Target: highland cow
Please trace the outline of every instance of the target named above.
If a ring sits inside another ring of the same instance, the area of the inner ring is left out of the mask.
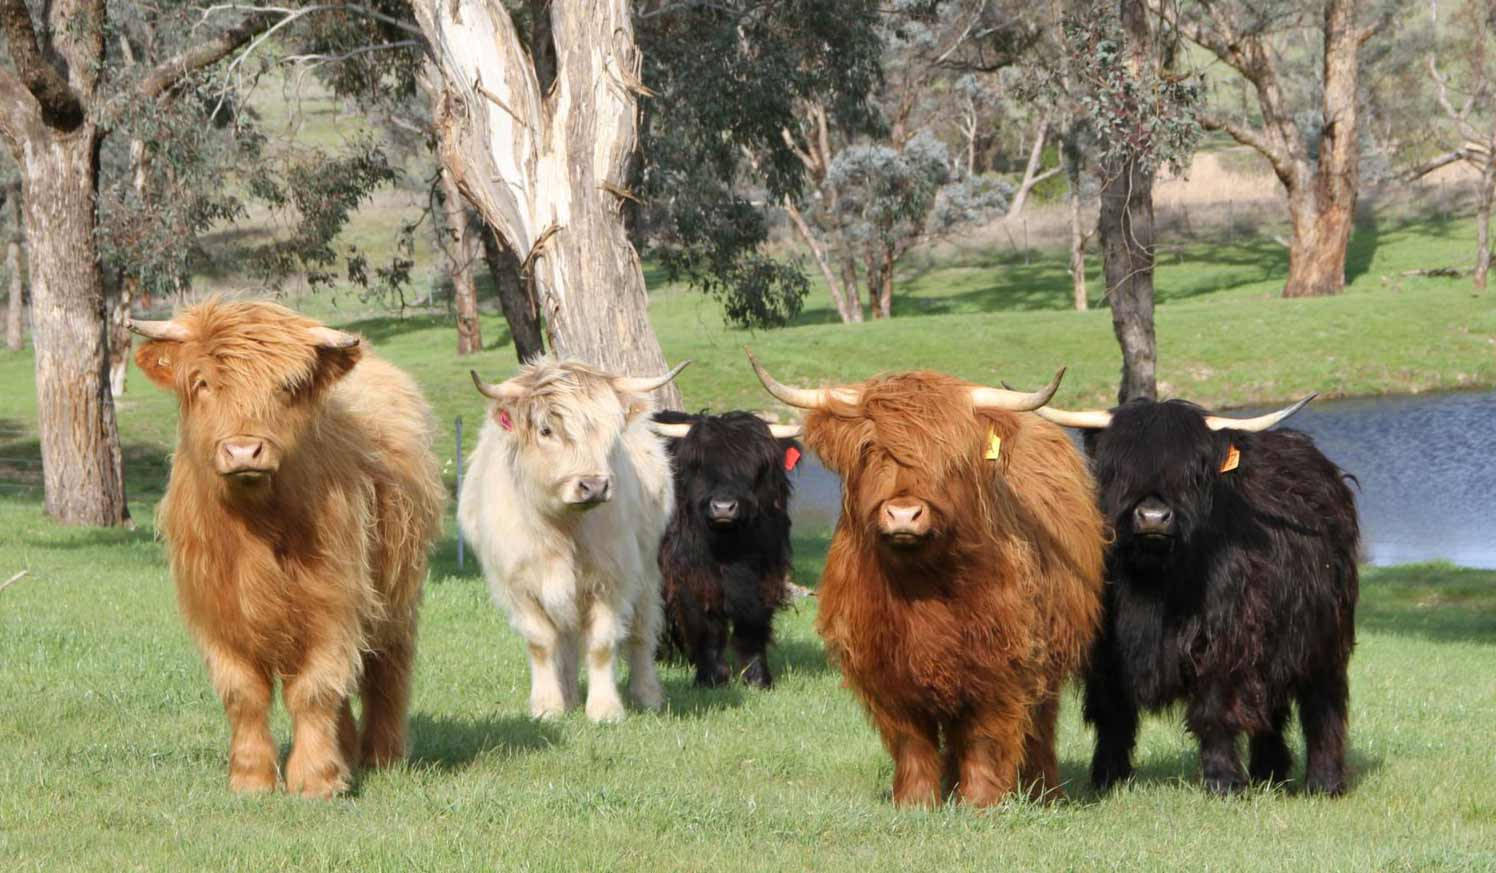
[[[798,426],[769,424],[749,412],[694,415],[668,411],[655,414],[655,431],[665,437],[673,462],[676,507],[659,552],[669,642],[694,665],[696,685],[710,687],[727,682],[731,675],[725,657],[729,639],[738,661],[738,673],[747,684],[767,689],[774,681],[766,659],[774,614],[784,603],[791,556],[788,472],[799,458]]]
[[[1032,394],[982,387],[934,372],[903,373],[827,390],[790,388],[777,383],[754,361],[760,380],[773,397],[810,411],[804,425],[807,445],[843,479],[843,504],[820,585],[817,627],[848,685],[867,709],[894,764],[893,801],[899,805],[939,803],[944,780],[964,802],[988,806],[1021,789],[1040,799],[1059,795],[1055,732],[1062,683],[1081,668],[1100,621],[1103,556],[1102,525],[1087,465],[1060,429],[1026,412],[1045,403],[1060,381]]]
[[[630,695],[639,706],[655,710],[664,703],[654,661],[662,619],[657,551],[674,503],[669,464],[661,438],[650,430],[651,392],[673,379],[688,361],[660,377],[638,378],[607,375],[583,364],[542,358],[525,365],[517,377],[489,386],[472,373],[477,390],[492,401],[459,497],[458,522],[482,564],[493,595],[527,645],[531,669],[530,713],[537,718],[557,717],[578,703],[578,655],[584,653],[589,683],[585,711],[593,721],[613,721],[625,716],[613,670],[618,647],[627,649]]]
[[[1084,428],[1100,491],[1102,509],[1115,534],[1108,556],[1107,614],[1086,681],[1085,717],[1098,731],[1091,778],[1101,790],[1129,777],[1140,710],[1156,711],[1182,699],[1186,726],[1198,741],[1205,786],[1217,794],[1236,792],[1250,781],[1281,783],[1289,779],[1293,760],[1283,734],[1292,703],[1296,703],[1307,749],[1305,786],[1311,792],[1339,795],[1346,789],[1345,756],[1348,698],[1347,666],[1354,642],[1354,613],[1358,592],[1358,524],[1354,498],[1343,473],[1302,433],[1289,430],[1265,431],[1307,404],[1307,399],[1283,411],[1245,420],[1217,417],[1186,401],[1134,401],[1108,412],[1039,411],[1057,423]],[[1249,764],[1244,773],[1235,744],[1242,733],[1249,736]]]
[[[135,321],[130,328],[150,339],[137,350],[136,363],[153,382],[176,393],[180,407],[179,440],[159,517],[185,622],[203,653],[231,724],[230,787],[237,791],[270,791],[278,785],[277,751],[269,729],[273,684],[279,677],[294,730],[284,781],[290,791],[323,798],[348,789],[354,764],[383,765],[403,758],[417,617],[429,546],[439,531],[445,493],[431,449],[432,429],[427,405],[410,377],[374,356],[363,341],[272,304],[211,302],[190,308],[168,322]],[[357,691],[362,701],[362,729],[355,724],[349,699]]]

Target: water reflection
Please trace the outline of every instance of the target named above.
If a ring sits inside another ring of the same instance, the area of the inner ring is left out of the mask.
[[[1393,564],[1440,559],[1471,567],[1496,568],[1496,392],[1478,392],[1317,401],[1293,418],[1290,425],[1311,434],[1325,454],[1360,480],[1358,499],[1366,557],[1373,564]],[[829,529],[840,510],[840,481],[809,454],[793,475],[796,491],[792,509],[795,524],[803,529]]]

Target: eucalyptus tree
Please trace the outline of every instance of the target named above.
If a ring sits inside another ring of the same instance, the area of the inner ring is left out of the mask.
[[[1148,0],[1156,15],[1176,27],[1247,83],[1255,97],[1252,106],[1233,109],[1222,104],[1199,115],[1206,129],[1223,131],[1266,158],[1286,193],[1292,230],[1284,297],[1334,295],[1344,289],[1347,252],[1361,179],[1364,46],[1392,21],[1403,0],[1184,0],[1178,3]],[[1307,76],[1295,75],[1306,60],[1313,68]],[[1298,47],[1310,42],[1307,53]]]

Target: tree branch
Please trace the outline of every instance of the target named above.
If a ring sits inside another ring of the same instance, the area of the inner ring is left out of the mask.
[[[1202,112],[1197,116],[1201,126],[1208,130],[1223,131],[1239,142],[1257,151],[1268,160],[1280,177],[1287,179],[1292,170],[1290,157],[1276,149],[1264,133],[1230,119],[1209,113]]]
[[[1447,165],[1469,159],[1472,155],[1464,149],[1455,149],[1409,169],[1398,175],[1404,181],[1414,181]]]
[[[279,16],[268,12],[251,14],[237,25],[204,42],[196,43],[158,65],[140,81],[136,91],[141,97],[154,98],[175,85],[188,74],[212,65],[235,51],[279,21]]]
[[[42,56],[29,10],[25,0],[0,0],[0,29],[4,34],[8,49],[22,84],[39,105],[43,121],[50,126],[66,131],[77,128],[85,120],[85,108],[81,99],[65,79],[60,71]]]

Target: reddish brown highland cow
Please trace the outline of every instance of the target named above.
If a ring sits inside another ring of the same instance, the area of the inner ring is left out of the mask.
[[[180,407],[179,441],[158,522],[166,540],[182,613],[203,654],[231,725],[230,784],[235,791],[270,791],[278,784],[277,752],[267,723],[276,679],[295,727],[284,781],[291,792],[325,797],[347,790],[355,762],[378,766],[403,757],[416,621],[428,549],[439,528],[445,494],[431,446],[430,411],[410,377],[371,354],[363,341],[269,303],[213,303],[192,307],[169,322],[135,322],[131,329],[151,339],[137,351],[136,362],[153,382],[176,393]],[[349,699],[356,691],[363,701],[362,731],[355,723]]]
[[[820,584],[817,627],[849,687],[865,705],[895,765],[893,799],[896,804],[937,804],[943,796],[942,780],[962,801],[987,806],[1022,788],[1038,799],[1059,795],[1055,734],[1061,685],[1082,667],[1100,620],[1103,571],[1103,527],[1087,465],[1059,428],[1025,411],[1043,405],[1059,383],[1030,394],[977,386],[934,372],[904,373],[828,390],[790,388],[775,381],[754,361],[760,379],[771,395],[808,411],[804,440],[843,481],[843,505]]]

